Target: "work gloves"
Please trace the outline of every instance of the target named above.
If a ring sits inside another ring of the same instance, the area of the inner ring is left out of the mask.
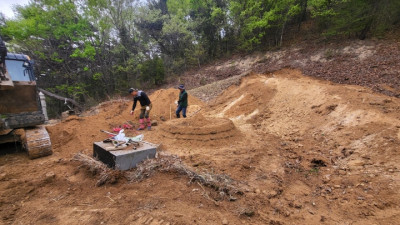
[[[148,111],[150,110],[150,107],[148,106],[146,106],[145,110]],[[131,109],[130,114],[133,115],[134,113],[133,109],[132,111]]]

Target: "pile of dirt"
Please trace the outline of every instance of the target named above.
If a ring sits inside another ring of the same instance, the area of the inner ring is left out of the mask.
[[[137,125],[137,123],[132,122],[134,118],[129,115],[130,107],[131,103],[126,100],[120,99],[103,103],[91,110],[92,112],[87,113],[91,116],[77,116],[75,115],[71,116],[57,124],[50,125],[46,127],[49,133],[55,155],[59,155],[65,157],[69,157],[78,151],[91,152],[93,146],[93,142],[101,141],[109,137],[109,135],[100,131],[103,130],[116,133],[113,129],[121,127],[125,124],[132,124]],[[139,134],[135,129],[125,129],[125,134],[128,136],[135,136]]]
[[[153,107],[151,112],[152,118],[159,119],[163,121],[168,120],[175,117],[175,111],[177,106],[175,103],[179,98],[179,90],[171,88],[167,89],[161,89],[154,92],[149,97],[152,102]],[[204,105],[204,103],[196,97],[192,96],[193,95],[188,94],[188,103],[189,105],[187,109],[187,116],[191,116],[195,114],[201,110]]]
[[[240,85],[233,85],[224,91],[220,96],[210,103],[211,111],[216,114],[217,117],[227,117],[233,120],[240,120],[245,121],[260,113],[264,114],[268,114],[269,110],[268,106],[268,102],[273,98],[276,93],[276,91],[273,84],[266,84],[269,76],[253,74],[254,75],[249,75],[242,79]]]
[[[212,141],[214,145],[219,143],[216,142],[221,139],[225,140],[231,138],[240,138],[239,133],[232,121],[228,119],[224,118],[217,118],[205,117],[199,113],[193,117],[185,119],[180,119],[172,120],[167,122],[161,126],[162,134],[163,137],[173,139],[178,141],[181,140],[185,141],[190,140],[201,141],[203,144]]]

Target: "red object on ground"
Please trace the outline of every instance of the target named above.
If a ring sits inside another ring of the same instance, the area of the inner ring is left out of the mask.
[[[123,128],[118,127],[114,128],[113,129],[114,132],[118,132]]]
[[[132,126],[128,124],[123,124],[123,128],[126,129],[132,129]]]

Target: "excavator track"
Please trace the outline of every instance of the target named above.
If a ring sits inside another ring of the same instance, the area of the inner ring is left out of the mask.
[[[25,136],[24,145],[26,150],[27,150],[29,158],[32,159],[50,155],[52,154],[52,150],[50,138],[48,133],[44,126],[37,126],[33,128],[26,128],[25,131]]]

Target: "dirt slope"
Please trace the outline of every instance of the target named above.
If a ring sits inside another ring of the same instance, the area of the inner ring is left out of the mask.
[[[257,156],[258,162],[252,165],[264,175],[267,184],[269,178],[278,176],[277,185],[266,186],[255,177],[254,182],[261,193],[275,190],[273,198],[269,198],[270,206],[289,218],[294,217],[300,220],[302,224],[309,224],[320,215],[321,220],[314,223],[325,222],[329,224],[343,224],[349,222],[356,224],[392,224],[399,219],[398,202],[398,171],[400,126],[399,99],[375,94],[369,90],[358,86],[342,86],[303,77],[299,71],[283,70],[267,75],[255,75],[244,78],[240,86],[226,91],[215,101],[211,114],[230,118],[245,133],[255,142],[265,143],[270,141],[266,137],[273,135],[280,143],[267,148],[270,154],[276,157],[275,168],[271,170],[271,159],[259,151]],[[293,223],[292,219],[282,221]],[[248,98],[254,102],[248,103]]]
[[[210,94],[219,94],[219,89],[211,86],[207,87],[200,87],[206,81],[221,81],[223,89],[227,88],[226,79],[235,84],[236,78],[252,72],[264,74],[269,73],[286,68],[294,68],[300,70],[304,75],[321,79],[332,81],[336,83],[358,85],[370,88],[376,92],[391,96],[400,97],[400,41],[397,36],[397,40],[365,40],[361,41],[347,40],[341,40],[337,42],[329,42],[306,40],[291,46],[271,51],[243,56],[232,57],[231,59],[218,61],[200,70],[187,72],[187,75],[180,79],[191,89],[199,87],[201,92],[194,91],[195,96],[207,101],[211,99]]]
[[[400,99],[376,93],[364,87],[330,83],[305,76],[299,70],[284,69],[265,74],[251,74],[241,78],[240,84],[229,87],[215,99],[205,104],[191,95],[188,103],[196,106],[187,119],[170,119],[178,93],[176,89],[160,90],[149,96],[153,103],[152,118],[157,119],[159,124],[149,131],[126,130],[129,137],[143,132],[146,141],[161,144],[160,152],[178,155],[187,167],[200,173],[227,175],[235,181],[244,193],[226,197],[223,191],[205,186],[198,182],[193,182],[184,174],[173,172],[156,172],[139,182],[128,182],[125,172],[117,174],[115,182],[96,187],[99,176],[71,159],[78,151],[91,156],[93,142],[108,138],[100,129],[109,131],[127,122],[138,124],[129,114],[132,102],[124,99],[103,103],[84,116],[72,116],[60,123],[47,126],[54,148],[54,155],[30,161],[24,153],[9,154],[0,156],[0,215],[2,224],[271,224],[396,224],[400,219],[400,172],[398,164],[400,157]]]

